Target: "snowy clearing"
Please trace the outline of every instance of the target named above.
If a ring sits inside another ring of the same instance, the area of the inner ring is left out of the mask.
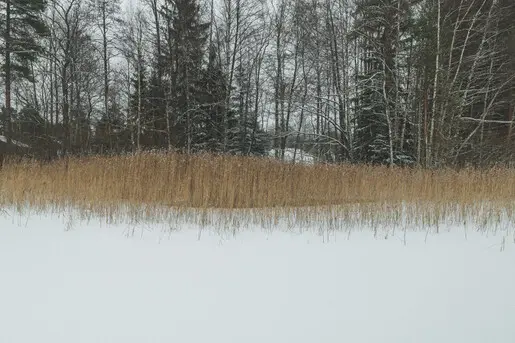
[[[97,222],[69,224],[60,217],[48,215],[19,215],[10,211],[0,214],[0,342],[11,343],[128,343],[159,342],[262,343],[365,342],[376,343],[423,342],[432,343],[515,342],[515,245],[512,233],[493,234],[452,230],[426,236],[424,232],[410,232],[376,240],[371,232],[342,233],[323,238],[315,233],[267,232],[250,230],[233,236],[230,232],[204,231],[200,239],[197,230],[186,228],[171,232],[144,226],[129,235],[126,225],[101,225]]]

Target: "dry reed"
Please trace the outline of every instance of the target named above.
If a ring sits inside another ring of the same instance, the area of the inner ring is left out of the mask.
[[[202,224],[244,226],[257,223],[269,227],[284,221],[287,226],[317,223],[337,228],[349,225],[425,225],[437,226],[450,221],[465,223],[471,220],[476,225],[500,221],[512,221],[515,216],[515,170],[501,168],[484,170],[467,169],[457,170],[445,169],[433,170],[346,165],[296,165],[283,163],[269,159],[222,156],[141,153],[136,155],[101,157],[72,158],[46,164],[29,161],[5,164],[0,172],[0,205],[39,208],[54,207],[60,209],[71,206],[96,213],[109,218],[128,214],[134,219],[179,221],[180,218]],[[171,207],[175,213],[170,217]]]

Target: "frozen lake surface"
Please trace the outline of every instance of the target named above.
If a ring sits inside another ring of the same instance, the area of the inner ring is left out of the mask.
[[[200,237],[195,229],[184,227],[169,233],[144,224],[131,235],[125,225],[102,226],[97,222],[70,224],[53,215],[18,215],[8,211],[0,215],[0,343],[144,343],[148,342],[243,343],[311,343],[315,342],[420,343],[515,343],[515,244],[511,233],[490,234],[460,229],[431,234],[411,232],[386,237],[356,230],[350,237],[345,233],[323,238],[315,233],[246,231],[235,236],[227,232],[204,231]]]

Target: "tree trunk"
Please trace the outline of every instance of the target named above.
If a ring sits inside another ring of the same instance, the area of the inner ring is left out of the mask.
[[[430,123],[429,134],[429,140],[428,144],[426,148],[426,166],[429,166],[433,164],[434,146],[434,141],[435,121],[437,113],[437,102],[439,82],[440,63],[441,27],[441,0],[437,0],[437,36],[436,42],[437,40],[435,63],[435,68],[433,84],[433,90],[432,107]]]
[[[11,0],[6,0],[6,17],[5,26],[6,24],[5,33],[5,121],[6,119],[5,128],[8,146],[11,144],[12,134],[11,93],[11,27]]]
[[[102,38],[103,58],[104,88],[103,93],[104,99],[104,110],[107,121],[107,134],[108,138],[109,150],[113,149],[112,134],[112,129],[111,125],[112,121],[110,117],[109,108],[109,63],[108,50],[107,27],[107,13],[106,2],[107,1],[103,0],[101,4],[102,20]]]

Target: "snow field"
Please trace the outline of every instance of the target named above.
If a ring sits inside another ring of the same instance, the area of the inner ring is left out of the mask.
[[[388,238],[358,229],[349,237],[345,232],[322,237],[315,232],[301,233],[249,230],[234,235],[230,232],[205,230],[200,237],[197,230],[185,226],[169,232],[143,224],[134,231],[125,225],[102,225],[95,221],[74,224],[50,214],[18,215],[8,211],[0,216],[0,343],[61,343],[224,342],[296,342],[376,342],[459,343],[488,342],[515,343],[515,245],[512,232],[492,234],[471,230],[465,235],[463,229],[445,230],[438,234],[419,232],[400,232]]]

